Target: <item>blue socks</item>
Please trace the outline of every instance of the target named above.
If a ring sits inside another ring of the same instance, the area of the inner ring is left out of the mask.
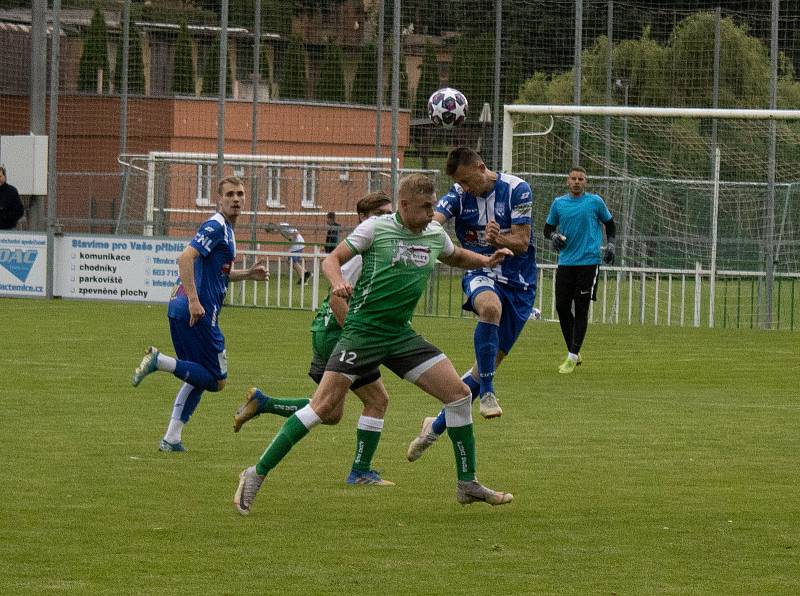
[[[187,423],[197,407],[200,401],[204,389],[199,389],[195,387],[191,391],[187,397],[186,397],[180,417],[181,422],[185,424]]]
[[[479,321],[475,328],[474,337],[474,345],[480,380],[480,395],[489,392],[494,392],[493,385],[493,378],[495,373],[496,361],[498,350],[498,336],[499,326],[496,324]]]
[[[199,364],[189,361],[177,360],[175,370],[173,373],[176,377],[188,383],[201,390],[206,390],[214,392],[218,391],[217,379],[209,371]]]
[[[472,378],[471,369],[462,376],[462,381],[470,388],[472,402],[480,396],[480,386],[478,381]],[[440,435],[444,433],[446,429],[445,412],[444,408],[442,408],[432,425],[432,431],[437,434]]]

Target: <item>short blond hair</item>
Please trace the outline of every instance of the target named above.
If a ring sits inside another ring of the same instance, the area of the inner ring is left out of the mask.
[[[432,180],[427,175],[416,173],[418,174],[411,174],[402,178],[399,183],[398,190],[398,196],[402,199],[408,199],[415,196],[422,195],[429,196],[435,194],[435,187]]]
[[[223,178],[219,181],[218,186],[217,193],[218,191],[218,196],[222,196],[222,189],[225,184],[230,184],[236,186],[244,186],[243,181],[239,177],[235,176],[230,176]]]

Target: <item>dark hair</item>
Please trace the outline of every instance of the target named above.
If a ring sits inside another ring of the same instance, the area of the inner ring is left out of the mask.
[[[398,196],[405,199],[411,196],[426,195],[435,195],[435,187],[431,178],[423,174],[411,174],[406,176],[400,180],[398,188]]]
[[[585,175],[587,175],[586,169],[583,167],[579,165],[574,165],[576,166],[571,167],[569,171],[569,173],[576,171],[581,172]]]
[[[4,176],[7,176],[7,174],[5,166],[0,166],[0,173],[1,171]]]
[[[378,191],[367,194],[359,200],[356,206],[358,214],[365,217],[378,208],[392,203],[391,199],[384,191]]]
[[[336,214],[334,211],[330,211],[328,212],[327,213],[327,217],[330,218],[335,218]]]
[[[452,176],[460,166],[466,166],[483,163],[483,161],[479,154],[470,148],[466,147],[459,147],[452,150],[447,157],[446,166],[446,173],[448,176]]]
[[[222,189],[224,184],[230,184],[236,186],[243,186],[243,182],[239,177],[233,176],[230,176],[223,178],[219,181],[217,191],[220,196],[222,195]]]

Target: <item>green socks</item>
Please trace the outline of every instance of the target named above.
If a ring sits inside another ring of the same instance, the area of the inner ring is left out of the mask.
[[[473,425],[471,424],[465,426],[453,427],[448,426],[447,431],[453,445],[455,455],[458,480],[469,481],[474,480],[476,476],[476,457],[475,440],[473,430]]]
[[[267,448],[256,465],[256,470],[259,475],[264,476],[280,462],[285,457],[295,444],[308,434],[309,430],[297,416],[296,414],[291,414]]]

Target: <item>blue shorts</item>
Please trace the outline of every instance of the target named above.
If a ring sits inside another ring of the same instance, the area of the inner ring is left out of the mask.
[[[289,262],[292,263],[298,263],[302,262],[302,255],[304,248],[299,248],[301,249],[290,251],[294,254],[292,256],[288,257]]]
[[[536,285],[530,285],[527,290],[515,289],[486,276],[481,270],[467,271],[462,280],[462,288],[467,299],[461,308],[465,310],[476,312],[472,304],[475,297],[485,291],[492,291],[498,296],[502,309],[501,319],[499,325],[499,349],[508,355],[528,319],[532,310],[536,294]]]
[[[227,378],[227,357],[224,337],[218,326],[211,325],[207,316],[190,327],[188,321],[169,317],[170,332],[177,359],[198,363],[207,370],[218,380]]]

